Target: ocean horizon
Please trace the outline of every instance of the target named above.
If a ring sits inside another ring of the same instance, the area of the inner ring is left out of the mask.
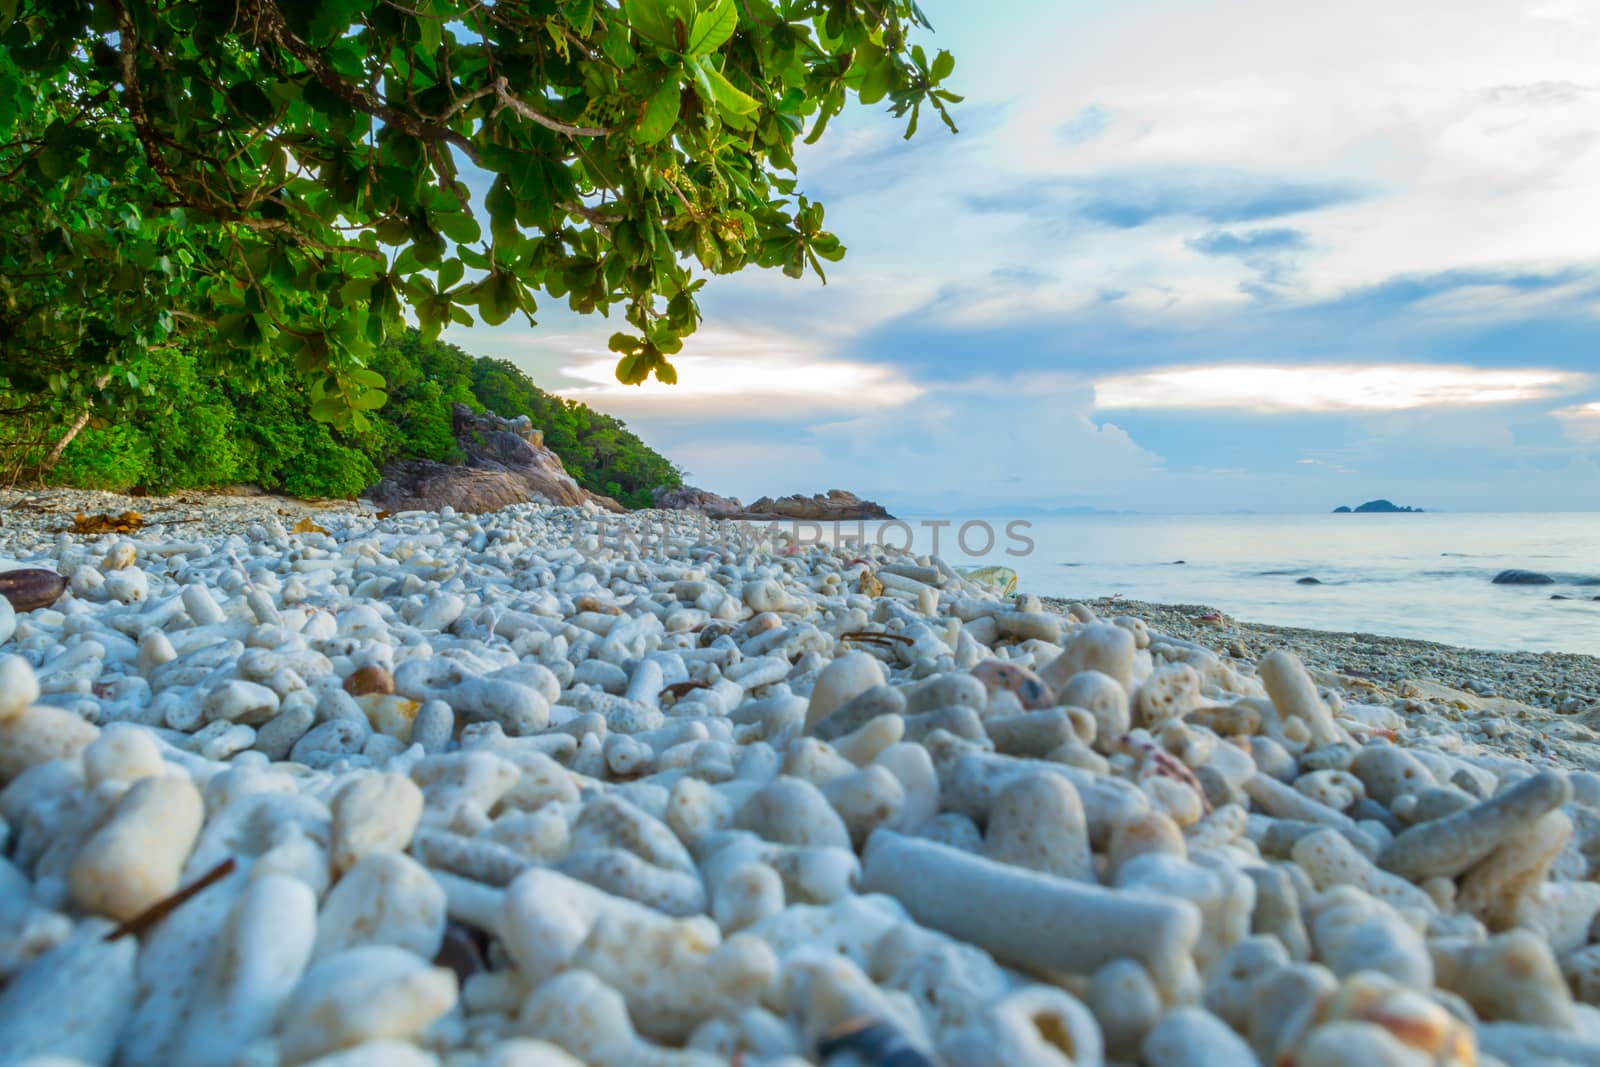
[[[1590,512],[1351,514],[1095,514],[1049,515],[1019,512],[973,515],[917,514],[889,522],[842,523],[827,536],[860,537],[899,546],[910,536],[914,552],[938,555],[953,566],[1000,565],[1017,571],[1020,590],[1046,596],[1086,599],[1119,596],[1141,601],[1206,605],[1248,622],[1419,639],[1484,650],[1600,654],[1600,514]],[[1550,576],[1550,585],[1496,585],[1495,575],[1516,568]]]

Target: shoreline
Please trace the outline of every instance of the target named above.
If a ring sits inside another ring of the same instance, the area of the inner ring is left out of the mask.
[[[1234,659],[1252,661],[1270,649],[1285,648],[1301,658],[1319,684],[1342,692],[1352,701],[1403,707],[1453,733],[1481,733],[1483,742],[1524,758],[1600,770],[1600,657],[1574,653],[1482,650],[1410,638],[1242,621],[1208,605],[1130,600],[1119,596],[1083,598],[1040,596],[1046,609],[1065,615],[1072,603],[1084,603],[1102,617],[1133,616],[1166,636],[1193,643]],[[265,490],[183,490],[161,497],[136,497],[107,491],[53,487],[0,490],[0,554],[44,542],[71,528],[74,513],[118,515],[126,510],[139,511],[147,523],[134,538],[247,535],[251,527],[276,521],[286,526],[333,516],[374,516],[376,509],[363,501],[305,500]],[[668,522],[681,521],[688,512],[644,510],[630,513],[635,521],[656,512]],[[705,523],[738,526],[744,519],[704,519]]]
[[[1167,634],[1239,658],[1253,658],[1267,647],[1287,647],[1316,669],[1391,689],[1408,681],[1424,680],[1458,690],[1475,699],[1505,699],[1540,710],[1593,711],[1600,722],[1600,657],[1578,653],[1480,649],[1413,638],[1252,622],[1236,618],[1210,605],[1130,600],[1119,596],[1084,598],[1040,596],[1042,602],[1062,614],[1074,602],[1085,603],[1102,616],[1130,615]],[[186,528],[201,536],[243,533],[252,525],[275,518],[288,523],[330,515],[374,515],[377,509],[362,500],[307,500],[267,490],[235,488],[180,490],[165,496],[138,497],[108,491],[48,486],[41,489],[0,489],[0,543],[42,539],[70,530],[74,513],[119,515],[126,510],[139,511],[146,523],[141,536],[181,535]],[[751,521],[741,516],[708,518],[709,523]]]
[[[1479,727],[1487,744],[1526,759],[1550,759],[1596,770],[1600,765],[1600,657],[1561,652],[1494,651],[1466,648],[1418,639],[1251,623],[1204,605],[1156,603],[1113,597],[1083,599],[1040,597],[1047,609],[1064,613],[1072,603],[1083,603],[1103,617],[1132,616],[1167,636],[1201,645],[1226,657],[1253,660],[1273,649],[1287,649],[1300,657],[1319,684],[1339,690],[1356,702],[1394,704],[1428,725],[1429,719],[1458,733],[1463,724]]]

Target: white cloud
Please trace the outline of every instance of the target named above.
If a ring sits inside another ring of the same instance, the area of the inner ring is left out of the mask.
[[[902,404],[919,396],[922,390],[891,367],[826,357],[826,347],[817,340],[729,327],[707,326],[686,341],[684,350],[670,360],[677,372],[677,385],[665,385],[652,378],[637,386],[624,385],[616,379],[617,355],[606,348],[604,336],[583,334],[543,337],[543,347],[556,349],[564,358],[559,372],[574,384],[561,389],[564,395],[626,418],[643,413],[660,416],[695,415],[776,419],[877,409]]]
[[[1561,423],[1564,432],[1569,439],[1580,444],[1600,445],[1600,401],[1595,401],[1556,410],[1552,413]]]
[[[1238,305],[1256,274],[1247,263],[1199,256],[1182,245],[1198,231],[1195,220],[1176,216],[1117,231],[1072,224],[1043,208],[1023,216],[972,219],[962,200],[1031,181],[1138,170],[1222,167],[1299,181],[1356,182],[1369,196],[1292,217],[1311,243],[1285,296],[1321,300],[1399,275],[1519,267],[1544,271],[1594,260],[1593,232],[1600,231],[1600,134],[1592,121],[1600,96],[1592,57],[1600,51],[1600,5],[1590,0],[1533,5],[1497,0],[1352,0],[1347,4],[1286,7],[1272,0],[1220,0],[1213,4],[1111,5],[1031,16],[1060,21],[1060,32],[955,42],[976,105],[1007,101],[1003,122],[957,138],[942,166],[919,169],[893,203],[864,185],[840,227],[858,255],[898,256],[894,233],[914,229],[922,263],[968,290],[996,267],[1021,260],[1056,275],[1058,283],[1028,295],[1035,307],[1071,308],[1113,287],[1144,308]],[[1023,302],[998,294],[959,307],[963,320],[1010,320]],[[1501,291],[1474,294],[1479,312],[1562,297]],[[984,25],[950,3],[932,5],[936,24],[954,20],[953,34]],[[1070,135],[1085,112],[1105,117],[1095,137]],[[862,137],[835,147],[844,156]]]
[[[1502,370],[1459,366],[1421,365],[1350,365],[1307,366],[1213,365],[1163,369],[1103,378],[1095,384],[1095,405],[1102,409],[1155,408],[1200,409],[1238,409],[1262,412],[1384,412],[1436,407],[1461,407],[1502,404],[1546,398],[1579,387],[1587,380],[1580,374],[1557,370],[1527,369]]]

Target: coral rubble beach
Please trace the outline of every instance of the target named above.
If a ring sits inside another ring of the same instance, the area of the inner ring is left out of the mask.
[[[1517,659],[1241,626],[1197,609],[999,597],[935,559],[785,544],[768,529],[685,514],[523,504],[479,516],[304,506],[266,498],[149,502],[145,528],[91,537],[58,532],[73,509],[122,511],[109,497],[0,497],[0,569],[49,568],[68,580],[59,601],[24,613],[0,606],[0,1063],[137,1067],[572,1067],[939,1063],[951,1067],[1597,1065],[1600,1050],[1600,775],[1590,771],[1593,662],[1574,656],[1521,670]]]

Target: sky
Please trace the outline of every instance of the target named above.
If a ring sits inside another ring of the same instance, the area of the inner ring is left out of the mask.
[[[1338,4],[1164,0],[920,0],[936,31],[924,41],[955,52],[958,136],[929,120],[911,143],[882,111],[857,109],[799,157],[801,190],[827,204],[827,223],[850,250],[823,284],[756,270],[712,279],[702,294],[703,326],[676,359],[679,385],[621,386],[605,341],[618,322],[581,318],[545,300],[537,326],[454,328],[446,337],[472,353],[512,359],[541,385],[617,415],[704,488],[743,498],[844,487],[908,515],[1088,507],[1149,512],[1317,512],[1374,498],[1451,511],[1600,510],[1600,37],[1600,0],[1351,0]]]

